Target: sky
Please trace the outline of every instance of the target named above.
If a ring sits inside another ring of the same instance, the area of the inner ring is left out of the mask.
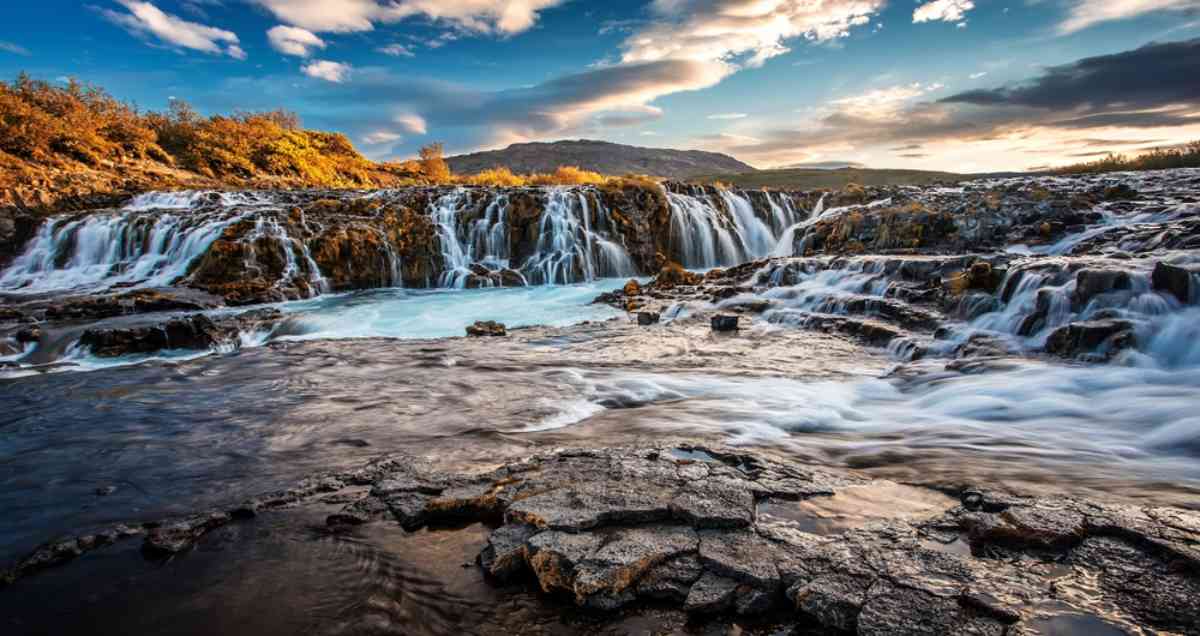
[[[439,140],[450,154],[505,146],[515,142],[586,138],[653,147],[690,148],[726,152],[758,168],[851,161],[873,167],[975,172],[1030,169],[1096,159],[1111,150],[1124,152],[1200,139],[1200,0],[351,0],[11,0],[0,24],[0,78],[12,78],[22,71],[52,82],[78,78],[150,111],[183,99],[205,114],[284,108],[296,112],[306,127],[344,132],[362,152],[375,159],[409,158],[423,145]]]

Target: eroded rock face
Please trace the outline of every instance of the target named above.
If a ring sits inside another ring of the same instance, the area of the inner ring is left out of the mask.
[[[146,326],[126,328],[92,328],[83,332],[79,340],[79,345],[88,349],[93,355],[104,357],[151,353],[169,349],[209,350],[223,347],[235,349],[239,346],[241,334],[270,329],[283,318],[283,314],[277,309],[259,309],[232,316],[213,319],[201,313]]]
[[[118,525],[102,533],[47,544],[6,572],[9,582],[129,536],[145,535],[144,552],[151,559],[186,551],[209,530],[277,508],[300,505],[315,499],[349,501],[327,521],[329,525],[396,522],[408,529],[454,521],[486,520],[498,524],[479,554],[478,565],[498,582],[531,575],[543,591],[570,599],[581,607],[610,612],[637,602],[665,603],[699,615],[722,613],[781,616],[831,631],[867,634],[1029,634],[1028,622],[1051,611],[1099,616],[1116,627],[1200,632],[1200,514],[1179,509],[1114,506],[1071,499],[1026,499],[978,490],[964,491],[961,506],[947,499],[945,511],[921,517],[897,517],[817,535],[782,517],[758,515],[758,505],[838,496],[845,489],[871,488],[876,483],[853,475],[783,462],[740,451],[682,446],[651,449],[579,449],[546,453],[484,473],[463,475],[435,471],[423,459],[400,455],[384,458],[357,470],[314,477],[286,491],[268,494],[233,507],[150,524]]]

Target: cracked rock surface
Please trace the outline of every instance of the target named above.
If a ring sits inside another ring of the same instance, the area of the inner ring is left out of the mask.
[[[817,500],[836,506],[841,492],[887,486],[852,474],[785,462],[741,450],[683,447],[563,450],[541,454],[479,474],[453,474],[437,471],[419,458],[400,455],[380,459],[357,471],[314,477],[289,490],[262,496],[225,510],[200,513],[182,520],[119,526],[105,533],[48,544],[7,572],[9,582],[129,536],[144,536],[143,552],[152,559],[185,551],[208,530],[276,508],[295,506],[317,499],[344,502],[342,510],[327,517],[330,527],[394,522],[411,531],[429,525],[484,521],[493,529],[476,562],[497,585],[527,578],[543,592],[590,611],[613,612],[650,605],[671,607],[699,617],[719,615],[764,616],[817,631],[871,634],[1038,634],[1059,615],[1084,615],[1121,630],[1200,634],[1200,513],[1178,509],[1109,505],[1074,499],[1025,499],[974,488],[944,499],[945,509],[916,516],[901,514],[905,503],[896,498],[895,513],[842,526],[806,526],[800,504]],[[801,512],[789,519],[788,505]]]

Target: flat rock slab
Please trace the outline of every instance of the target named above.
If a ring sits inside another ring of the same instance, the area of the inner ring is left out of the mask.
[[[147,557],[168,556],[189,550],[206,531],[274,509],[316,502],[345,504],[327,520],[333,526],[394,522],[413,530],[428,524],[486,522],[494,527],[477,563],[492,580],[504,582],[528,575],[544,591],[596,611],[614,611],[636,603],[664,603],[691,613],[790,616],[799,624],[862,634],[1029,634],[1055,610],[1128,631],[1157,630],[1200,635],[1200,513],[1180,509],[1119,506],[1072,499],[1025,499],[975,488],[958,498],[930,497],[917,515],[901,505],[893,517],[875,513],[858,523],[816,532],[801,519],[758,514],[764,503],[861,496],[863,487],[896,488],[895,484],[867,480],[850,473],[790,463],[735,449],[682,447],[574,449],[543,453],[484,473],[454,474],[433,470],[425,460],[403,455],[388,456],[357,470],[313,477],[288,490],[264,495],[225,510],[202,512],[180,520],[124,525],[71,540],[50,542],[4,573],[9,583],[126,537],[143,535]]]

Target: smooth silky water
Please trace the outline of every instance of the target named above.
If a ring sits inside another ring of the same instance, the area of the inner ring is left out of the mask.
[[[155,357],[103,360],[68,350],[57,367],[9,370],[0,388],[0,559],[14,559],[46,539],[116,522],[157,519],[217,507],[288,485],[315,472],[351,467],[392,451],[426,455],[448,469],[482,468],[552,447],[704,441],[744,446],[799,461],[848,467],[892,482],[885,491],[862,491],[854,511],[815,505],[803,515],[822,533],[895,512],[892,506],[921,515],[949,502],[933,491],[970,485],[1034,494],[1096,496],[1108,501],[1195,506],[1200,494],[1200,314],[1144,291],[1146,264],[1131,290],[1075,312],[1058,312],[1039,333],[1017,337],[1014,327],[1040,289],[1062,298],[1073,292],[1070,281],[1033,277],[1009,303],[952,324],[947,346],[984,333],[1022,351],[1045,340],[1047,329],[1109,309],[1138,320],[1140,348],[1106,364],[1080,364],[1019,355],[976,360],[949,368],[943,359],[916,361],[790,325],[788,311],[839,312],[847,297],[885,295],[887,285],[869,265],[810,275],[761,295],[776,307],[736,335],[710,333],[703,306],[675,307],[661,326],[638,327],[622,312],[589,303],[597,294],[620,286],[622,279],[593,279],[576,284],[481,290],[385,290],[331,295],[277,305],[287,316],[272,332],[245,335],[239,352],[166,352]],[[536,597],[526,585],[494,590],[468,565],[487,535],[482,525],[405,533],[388,523],[333,533],[321,522],[340,502],[328,502],[225,527],[202,541],[196,550],[163,563],[141,560],[134,541],[90,553],[77,563],[21,582],[0,596],[0,616],[39,616],[34,622],[4,624],[14,633],[54,633],[91,627],[103,632],[408,633],[589,633],[637,630],[651,624],[685,629],[680,616],[623,616],[601,625]],[[789,255],[796,228],[841,210],[800,211],[774,202],[771,216],[756,219],[730,202],[735,218],[720,223],[700,195],[671,195],[672,231],[690,267],[709,267],[769,254]],[[549,237],[529,275],[553,282],[571,255],[616,254],[578,215],[586,201],[559,200],[561,217],[547,221]],[[161,218],[162,248],[131,256],[155,277],[181,267],[171,254],[190,254],[187,237],[208,238],[210,229],[199,224],[182,235]],[[112,257],[80,251],[76,269],[44,285],[89,290],[114,281],[94,265]],[[504,261],[483,227],[444,257],[459,272],[471,262]],[[49,261],[32,251],[1,287],[41,292],[33,281]],[[510,338],[458,338],[474,320],[499,320],[511,328]],[[555,224],[581,240],[554,242]]]

